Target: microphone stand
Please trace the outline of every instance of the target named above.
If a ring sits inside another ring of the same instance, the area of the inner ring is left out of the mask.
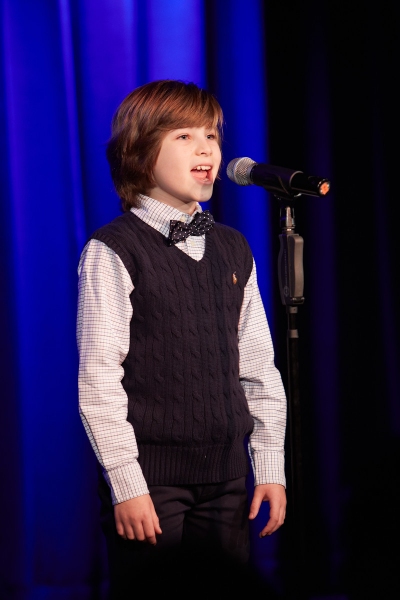
[[[305,524],[302,465],[301,414],[299,392],[299,336],[297,326],[298,306],[304,303],[303,288],[304,284],[303,267],[303,239],[295,232],[294,199],[302,194],[324,197],[330,190],[330,181],[324,178],[305,175],[299,171],[258,163],[247,157],[230,160],[227,169],[228,177],[239,185],[260,185],[273,194],[280,201],[280,221],[282,229],[278,262],[278,274],[281,299],[287,313],[287,363],[288,383],[287,387],[288,403],[288,426],[290,441],[290,483],[288,487],[288,530],[293,534],[290,546],[290,556],[294,577],[289,576],[290,598],[297,600],[307,600],[307,591],[306,587],[308,566],[306,562]]]
[[[294,197],[288,196],[277,196],[280,203],[280,223],[282,232],[279,236],[280,246],[278,261],[278,274],[280,294],[282,303],[286,308],[287,318],[287,363],[288,385],[288,424],[290,444],[290,488],[288,495],[288,530],[292,532],[290,536],[290,562],[294,577],[289,576],[289,597],[298,600],[306,599],[306,552],[305,541],[303,485],[302,466],[301,411],[299,389],[299,335],[297,327],[298,306],[304,303],[303,289],[304,285],[303,262],[303,238],[295,232],[294,204]]]

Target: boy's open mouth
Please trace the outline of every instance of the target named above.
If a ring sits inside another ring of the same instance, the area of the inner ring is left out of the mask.
[[[191,170],[191,172],[196,180],[201,181],[212,181],[211,176],[212,178],[212,170],[211,166],[207,165],[199,165],[197,166]]]

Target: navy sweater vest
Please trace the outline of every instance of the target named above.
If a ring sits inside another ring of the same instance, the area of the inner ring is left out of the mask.
[[[103,242],[118,254],[131,277],[135,289],[131,295],[133,311],[130,330],[130,349],[123,364],[124,372],[122,383],[128,398],[128,420],[133,426],[139,450],[139,461],[148,484],[167,485],[215,483],[245,476],[248,471],[248,455],[243,441],[253,428],[253,422],[239,377],[238,325],[244,290],[253,266],[252,254],[244,235],[231,228],[217,223],[206,237],[205,255],[200,261],[196,261],[174,246],[167,246],[166,237],[128,211],[94,233],[92,238]]]

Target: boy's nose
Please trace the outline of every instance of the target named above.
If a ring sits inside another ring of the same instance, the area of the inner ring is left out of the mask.
[[[211,155],[212,153],[212,147],[208,141],[203,139],[201,143],[200,141],[197,148],[197,152],[200,156],[202,154],[207,155]]]

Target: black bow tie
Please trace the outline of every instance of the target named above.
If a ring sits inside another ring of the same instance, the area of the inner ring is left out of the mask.
[[[209,210],[207,210],[196,214],[191,223],[187,224],[177,220],[170,220],[170,230],[168,240],[170,246],[178,243],[184,240],[189,236],[199,236],[204,234],[212,228],[214,224],[214,219]]]

